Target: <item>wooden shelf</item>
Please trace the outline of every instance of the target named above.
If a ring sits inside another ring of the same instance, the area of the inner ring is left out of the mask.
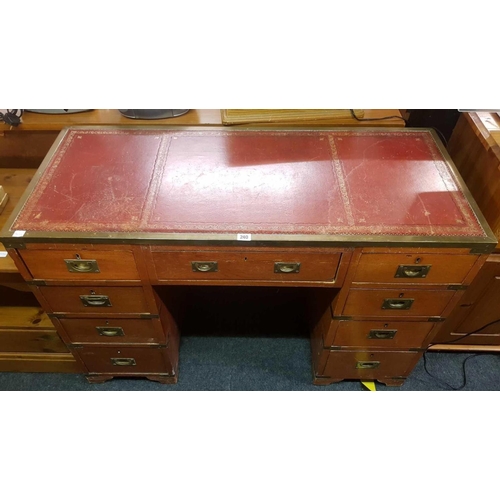
[[[123,117],[118,110],[110,109],[100,109],[87,112],[55,115],[25,112],[22,124],[16,128],[12,128],[4,124],[0,124],[0,132],[8,131],[14,133],[19,133],[27,131],[38,131],[42,132],[53,131],[58,131],[68,126],[75,125],[150,125],[155,126],[159,125],[204,126],[222,126],[221,111],[217,109],[205,109],[191,110],[183,116],[158,120],[139,120]],[[340,119],[334,122],[321,120],[310,122],[285,123],[291,126],[298,125],[337,126],[394,126],[399,127],[404,126],[404,121],[400,119],[380,120],[378,119],[389,116],[401,116],[400,110],[365,110],[364,118],[375,119],[375,121],[358,121],[350,117]],[[235,127],[234,124],[227,127]]]
[[[470,345],[448,344],[436,344],[429,347],[428,351],[449,351],[458,352],[456,351],[467,352],[471,351],[474,352],[500,352],[500,345]]]

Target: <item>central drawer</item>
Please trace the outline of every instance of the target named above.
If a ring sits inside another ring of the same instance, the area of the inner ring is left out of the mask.
[[[60,286],[56,287],[50,286],[39,287],[39,291],[48,302],[53,313],[90,313],[95,314],[126,313],[137,314],[150,312],[142,287],[108,287],[90,286],[86,287]]]
[[[336,279],[342,252],[303,252],[235,251],[157,251],[153,249],[151,254],[158,281],[245,280],[274,281],[298,281],[327,282],[334,283]]]

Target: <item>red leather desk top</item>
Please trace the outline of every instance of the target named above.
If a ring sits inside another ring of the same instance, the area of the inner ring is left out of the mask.
[[[105,128],[74,128],[67,131],[10,229],[32,232],[121,233],[231,233],[309,235],[367,235],[484,237],[485,233],[462,190],[453,169],[444,157],[430,132],[426,130],[264,130],[220,130]]]

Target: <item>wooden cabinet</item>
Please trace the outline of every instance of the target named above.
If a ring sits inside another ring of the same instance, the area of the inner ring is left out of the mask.
[[[228,129],[76,127],[64,131],[0,236],[25,279],[91,382],[117,377],[140,376],[168,383],[177,382],[179,351],[178,317],[158,289],[165,286],[173,296],[177,287],[300,287],[312,304],[310,316],[314,383],[330,383],[347,378],[379,380],[390,385],[402,384],[487,258],[497,242],[454,170],[435,134],[428,130],[322,129]]]
[[[495,113],[463,113],[460,118],[449,142],[448,150],[458,170],[463,177],[497,239],[500,235],[500,118]],[[453,315],[447,320],[434,339],[431,349],[448,350],[500,350],[500,310],[498,306],[500,302],[500,247],[496,247],[493,253],[487,260],[475,279],[470,284],[456,308]]]

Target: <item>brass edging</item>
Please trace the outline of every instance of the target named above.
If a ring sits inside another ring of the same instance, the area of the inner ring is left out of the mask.
[[[129,233],[102,233],[94,232],[88,237],[84,233],[72,232],[26,232],[22,238],[15,238],[10,235],[6,237],[4,232],[0,236],[0,240],[6,248],[25,248],[26,243],[76,243],[87,244],[91,243],[102,244],[133,244],[167,246],[212,245],[216,246],[255,247],[273,246],[278,247],[297,246],[328,247],[430,247],[469,248],[476,253],[490,253],[496,248],[497,240],[486,238],[451,236],[433,238],[417,236],[384,236],[362,235],[351,236],[339,235],[318,235],[258,234],[253,235],[251,242],[241,242],[236,240],[236,234],[230,233],[149,233],[145,232]]]

